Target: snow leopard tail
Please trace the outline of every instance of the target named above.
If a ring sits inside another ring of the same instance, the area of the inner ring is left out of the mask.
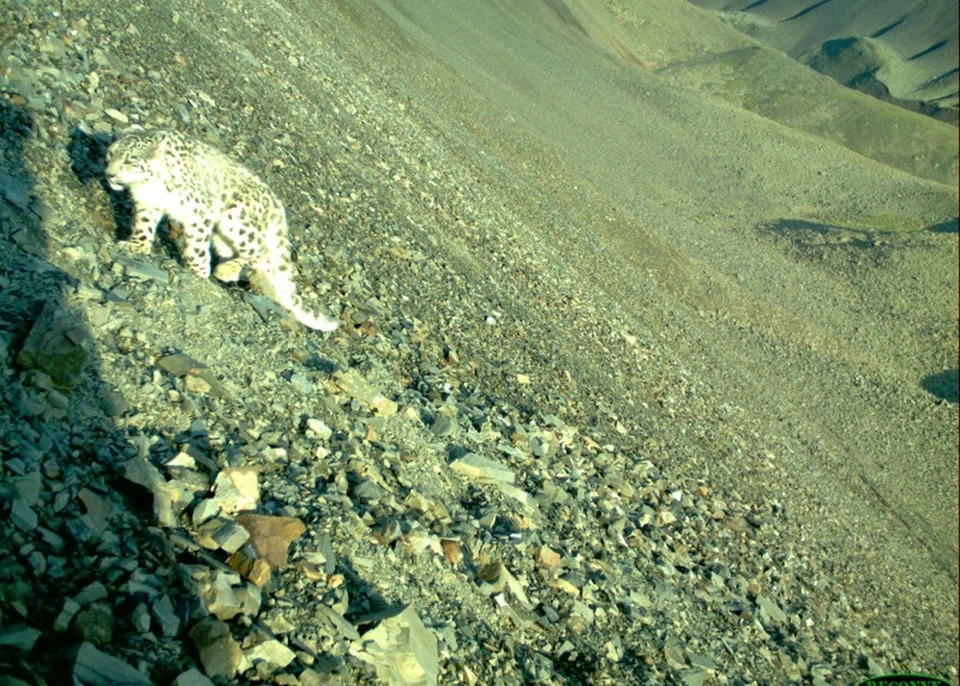
[[[295,293],[291,293],[286,302],[281,301],[280,304],[290,311],[297,320],[302,324],[312,329],[324,332],[331,332],[335,330],[339,327],[339,322],[319,312],[314,312],[306,309],[300,296]]]
[[[312,329],[330,333],[339,327],[339,322],[319,312],[314,312],[306,308],[291,277],[292,264],[287,263],[278,268],[272,264],[266,265],[261,265],[261,269],[255,270],[250,282],[255,290],[259,290],[289,311],[298,322]]]

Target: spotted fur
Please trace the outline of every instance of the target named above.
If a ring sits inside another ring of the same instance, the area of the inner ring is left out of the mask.
[[[339,324],[325,315],[306,310],[296,288],[284,209],[278,198],[257,176],[210,145],[170,131],[128,131],[108,148],[106,176],[113,189],[128,188],[133,200],[135,211],[131,236],[126,245],[133,251],[147,253],[152,248],[158,223],[165,215],[182,226],[182,256],[185,266],[204,279],[211,274],[211,246],[219,261],[214,274],[219,280],[236,281],[246,266],[254,272],[253,283],[287,309],[305,326],[322,331],[333,331]]]

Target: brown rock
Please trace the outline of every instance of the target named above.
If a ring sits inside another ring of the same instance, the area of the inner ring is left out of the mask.
[[[185,387],[189,392],[202,393],[208,393],[214,396],[230,400],[231,395],[229,391],[204,364],[184,353],[176,353],[162,358],[156,362],[158,366],[176,377],[185,377]]]
[[[244,514],[237,516],[236,521],[251,534],[250,542],[259,556],[266,560],[272,567],[280,567],[286,564],[289,545],[306,531],[305,525],[298,518]]]
[[[446,559],[452,564],[456,564],[462,559],[462,553],[460,544],[458,541],[450,539],[441,539],[441,545]]]
[[[157,361],[158,366],[174,376],[180,377],[189,374],[197,375],[207,369],[206,365],[183,353],[176,353],[164,357]]]
[[[227,564],[251,582],[262,588],[268,583],[271,577],[271,566],[263,559],[250,556],[245,547],[233,553],[227,560]]]
[[[555,571],[559,568],[561,560],[561,555],[546,546],[541,546],[538,551],[537,555],[537,559],[541,566],[551,571]]]

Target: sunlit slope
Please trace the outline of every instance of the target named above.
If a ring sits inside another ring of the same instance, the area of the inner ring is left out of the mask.
[[[921,177],[949,184],[956,184],[958,148],[956,127],[898,107],[842,85],[786,55],[725,26],[720,26],[713,15],[705,16],[689,4],[643,3],[627,0],[612,3],[611,21],[587,23],[588,32],[600,45],[609,46],[642,67],[651,69],[700,94],[714,96],[779,123],[833,141],[870,158]],[[585,3],[580,15],[596,17],[606,12],[588,12]]]
[[[581,246],[568,255],[570,278],[598,280],[648,327],[695,327],[704,318],[688,353],[726,366],[724,372],[756,397],[756,413],[795,414],[856,475],[882,469],[875,488],[913,514],[916,533],[948,561],[951,553],[940,544],[955,539],[956,507],[935,505],[928,494],[951,487],[936,468],[903,483],[899,470],[910,470],[918,453],[942,462],[954,459],[946,433],[922,429],[908,409],[925,376],[956,365],[957,254],[955,238],[925,230],[954,220],[957,190],[869,158],[835,141],[800,131],[675,81],[661,72],[675,54],[691,60],[701,48],[743,47],[746,39],[693,5],[651,1],[632,13],[621,3],[593,9],[585,3],[387,2],[371,6],[357,3],[349,10],[360,34],[377,37],[369,43],[371,64],[388,59],[400,93],[417,93],[411,106],[472,164],[492,170],[500,183],[520,189],[502,202],[531,207],[528,229],[545,242],[571,241]],[[900,119],[891,149],[925,140],[928,120],[919,116]],[[640,296],[651,287],[674,304],[665,320]],[[587,273],[590,252],[609,254],[616,267],[604,273]],[[865,375],[891,387],[880,394],[865,392],[851,383]],[[869,128],[872,103],[863,105],[864,122],[845,112],[851,126]],[[556,226],[552,210],[580,217],[576,225]],[[784,353],[800,351],[801,361],[784,368]],[[784,69],[804,69],[783,58]],[[823,93],[847,91],[825,85]],[[823,107],[835,105],[823,94]]]
[[[865,349],[864,357],[919,373],[928,366],[949,363],[956,346],[935,331],[952,317],[949,303],[917,316],[938,318],[914,327],[918,344],[904,346],[902,334],[882,325],[891,309],[881,296],[866,297],[850,278],[792,259],[763,230],[797,221],[843,226],[856,231],[900,231],[928,227],[956,215],[956,188],[925,181],[848,150],[845,145],[788,128],[644,68],[647,61],[669,59],[666,45],[689,56],[700,46],[721,47],[744,40],[707,13],[685,3],[649,2],[645,12],[613,14],[575,3],[477,3],[455,7],[433,2],[380,2],[378,12],[358,16],[387,36],[396,31],[397,61],[410,78],[422,80],[429,97],[458,102],[464,89],[482,98],[484,111],[466,110],[458,115],[466,136],[491,143],[529,136],[611,198],[611,215],[626,215],[628,220],[599,222],[596,229],[674,290],[689,304],[723,310],[747,319],[782,323],[789,335],[837,349]],[[811,103],[827,113],[835,139],[857,131],[867,143],[871,130],[887,128],[870,114],[879,110],[891,118],[889,151],[902,153],[950,127],[827,85]],[[930,254],[927,276],[941,288],[950,288],[955,268],[950,254]],[[814,81],[828,81],[783,58],[784,69],[798,69]],[[863,108],[851,110],[836,101],[855,96]],[[631,57],[619,57],[607,49],[619,41]],[[865,323],[875,325],[868,340],[858,333]],[[955,135],[941,144],[956,149]],[[769,71],[760,59],[745,58]],[[674,35],[690,36],[682,45]],[[796,114],[784,101],[783,112]],[[837,305],[825,311],[824,301]]]

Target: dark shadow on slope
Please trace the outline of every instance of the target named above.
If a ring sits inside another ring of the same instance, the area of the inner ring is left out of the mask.
[[[180,393],[194,419],[189,428],[153,425],[149,415],[146,429],[122,429],[125,419],[139,412],[100,377],[103,352],[94,344],[82,312],[72,306],[68,295],[81,283],[49,261],[45,220],[53,215],[36,193],[28,159],[51,139],[36,140],[30,113],[0,96],[0,445],[0,614],[4,628],[25,632],[31,640],[0,647],[0,673],[30,683],[73,683],[80,645],[88,644],[120,661],[106,668],[113,680],[133,683],[144,677],[133,666],[143,659],[154,682],[168,683],[196,663],[187,634],[193,622],[205,614],[195,576],[182,568],[222,570],[226,554],[205,552],[192,543],[185,515],[207,494],[219,468],[257,452],[259,445],[237,431],[221,431],[215,446],[203,423],[228,411],[229,402],[208,396]],[[164,481],[175,473],[162,466],[182,451],[196,457],[199,468],[176,479],[185,496],[174,505],[172,526],[159,527],[152,493],[127,474],[133,463]],[[92,198],[105,188],[102,173],[106,138],[75,136],[68,147],[74,173]],[[183,389],[183,381],[147,364],[143,348],[132,340],[116,343],[116,349],[166,387]],[[88,299],[106,295],[95,275],[82,283]],[[162,625],[156,607],[162,600],[166,609]],[[110,301],[94,306],[109,314]],[[80,598],[80,606],[71,611],[70,599]],[[135,629],[131,617],[141,617],[141,629]],[[70,233],[56,240],[78,238]]]
[[[73,173],[82,184],[93,183],[97,184],[110,200],[117,228],[117,239],[125,240],[130,237],[132,229],[132,205],[129,192],[125,190],[119,191],[113,189],[108,183],[104,174],[106,163],[106,151],[115,138],[101,133],[89,133],[77,126],[71,133],[71,139],[68,148]],[[157,241],[163,248],[166,255],[172,258],[178,258],[179,252],[172,236],[170,225],[166,217],[157,229]]]
[[[602,661],[600,657],[586,645],[579,645],[574,649],[553,657],[544,652],[532,649],[526,645],[519,645],[516,649],[516,660],[521,667],[524,683],[548,683],[556,681],[567,686],[584,686],[597,683],[597,678],[600,674]],[[634,674],[638,679],[645,671],[637,664]],[[625,655],[624,662],[640,662],[636,660],[630,660]]]
[[[958,390],[958,384],[960,384],[960,371],[956,368],[929,375],[922,380],[921,385],[926,391],[939,398],[955,404],[960,400],[960,390]]]
[[[909,57],[908,61],[916,60],[934,52],[939,49],[947,45],[948,40],[941,40],[933,45]]]
[[[899,19],[887,25],[876,31],[869,36],[872,38],[878,38],[893,30],[902,24],[906,18],[906,14]]]
[[[960,221],[958,221],[958,217],[953,217],[955,218],[929,226],[926,230],[938,233],[958,233],[958,226],[960,226]]]
[[[106,165],[106,151],[114,138],[102,133],[91,134],[78,127],[73,129],[67,151],[71,160],[71,170],[81,184],[96,184],[109,199],[112,207],[118,228],[118,238],[126,239],[130,236],[132,217],[128,200],[123,193],[113,190],[107,182],[104,174]]]
[[[587,36],[588,34],[585,28],[562,0],[545,0],[546,4],[557,16],[563,24],[572,28],[582,35]]]
[[[14,651],[14,661],[0,656],[1,668],[14,664],[15,674],[31,683],[72,683],[79,647],[85,642],[122,659],[113,677],[123,680],[125,667],[137,662],[130,656],[157,654],[158,639],[132,630],[129,616],[141,604],[148,610],[155,596],[169,597],[180,614],[182,635],[190,612],[181,578],[175,572],[176,560],[166,533],[155,527],[150,496],[121,476],[124,463],[138,454],[138,448],[117,424],[117,419],[132,412],[118,391],[99,378],[98,354],[82,316],[64,296],[78,286],[77,280],[48,261],[45,222],[52,214],[36,195],[25,152],[45,143],[33,141],[34,122],[28,111],[0,97],[0,406],[0,613],[5,627],[36,631],[36,640]],[[168,654],[166,663],[157,662],[152,678],[168,682],[187,667],[186,654]],[[89,597],[73,615],[62,612],[85,588]],[[156,448],[176,449],[172,440],[141,437]],[[138,578],[150,579],[140,590],[120,591],[128,581]],[[126,680],[138,677],[130,665]]]
[[[884,238],[880,232],[854,229],[842,226],[791,218],[778,220],[777,222],[759,227],[760,233],[770,235],[780,242],[785,243],[788,251],[796,257],[812,263],[823,263],[829,260],[831,264],[839,266],[846,265],[859,271],[864,267],[880,266],[888,257],[892,247],[890,241]]]
[[[112,137],[102,133],[89,134],[78,127],[72,131],[68,151],[71,161],[71,169],[76,177],[82,182],[94,181],[100,184],[105,192],[110,192],[110,188],[104,177],[106,153],[107,149],[112,141]]]
[[[377,592],[375,587],[363,578],[348,559],[339,557],[336,564],[336,569],[343,573],[345,578],[345,587],[350,598],[350,602],[343,616],[357,627],[361,633],[388,617],[395,615],[404,609],[404,605],[400,603],[390,603]],[[333,589],[330,593],[337,595],[337,589]],[[332,601],[331,597],[325,600]]]
[[[821,0],[809,6],[797,13],[781,21],[785,22],[797,19],[802,17],[824,5],[828,4],[832,0]]]
[[[878,46],[874,41],[856,36],[828,40],[806,59],[808,66],[851,88],[853,83],[864,80],[877,72],[884,64],[884,58]]]

